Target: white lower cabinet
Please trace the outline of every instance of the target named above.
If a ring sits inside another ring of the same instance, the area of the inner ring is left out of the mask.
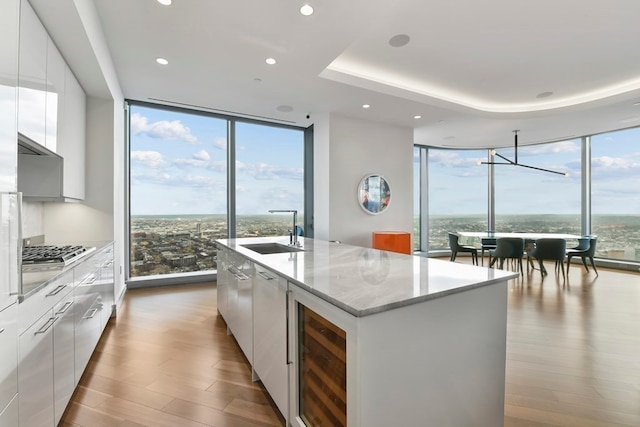
[[[54,377],[53,350],[53,326],[56,320],[53,316],[53,311],[49,310],[21,335],[19,339],[19,365],[18,369],[19,393],[19,426],[24,427],[49,427],[54,425],[54,390],[53,381]]]
[[[218,247],[217,252],[217,309],[220,314],[226,321],[228,316],[228,311],[227,309],[228,305],[229,277],[227,255],[228,250],[222,247]]]
[[[49,427],[58,425],[95,348],[110,315],[113,298],[113,251],[110,245],[54,279],[38,293],[15,305],[11,324],[3,325],[4,312],[0,312],[0,330],[4,328],[5,332],[0,333],[0,353],[1,358],[0,375],[11,365],[5,362],[5,354],[11,354],[10,341],[4,342],[5,337],[10,336],[12,327],[15,342],[18,344],[17,357],[17,387],[10,388],[11,376],[9,371],[4,375],[0,390],[0,404],[6,400],[5,396],[19,394],[15,406],[20,421],[4,421],[18,419],[8,407],[0,416],[0,427]],[[104,310],[103,299],[107,302],[109,310]]]
[[[95,288],[89,285],[85,286],[80,285],[75,289],[74,318],[74,333],[75,343],[74,347],[75,365],[74,385],[77,385],[90,359],[91,355],[100,336],[100,324],[101,308],[100,295]]]
[[[74,309],[73,311],[74,299],[73,292],[70,292],[63,300],[54,307],[53,314],[58,320],[54,323],[53,330],[53,352],[54,370],[53,374],[54,382],[54,426],[58,424],[75,389],[74,376],[75,357],[74,356]]]
[[[253,369],[260,379],[283,416],[287,417],[289,412],[288,395],[287,314],[287,280],[256,264],[253,280],[253,334],[254,338],[253,351]]]
[[[75,388],[74,380],[74,326],[73,311],[74,299],[73,292],[67,292],[60,302],[47,312],[22,334],[19,339],[19,358],[18,377],[20,396],[19,402],[20,426],[30,427],[43,426],[54,426],[58,424]]]
[[[249,363],[252,363],[253,357],[253,329],[252,324],[253,296],[252,279],[253,263],[249,261],[243,256],[233,252],[229,252],[227,270],[228,274],[227,315],[225,318],[228,328],[234,336]]]
[[[8,407],[18,392],[17,373],[18,342],[17,327],[17,304],[15,303],[0,312],[0,414],[0,421],[0,426],[13,426],[18,424],[9,424],[4,422],[5,416],[9,417]],[[17,411],[17,405],[14,410]]]

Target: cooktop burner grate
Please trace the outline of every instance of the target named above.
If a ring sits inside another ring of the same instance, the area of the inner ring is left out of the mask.
[[[29,246],[23,248],[22,257],[22,265],[37,264],[60,263],[66,263],[76,257],[87,251],[86,247],[69,245],[65,246],[43,245],[45,246]]]

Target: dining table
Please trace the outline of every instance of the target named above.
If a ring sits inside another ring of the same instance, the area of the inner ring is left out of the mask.
[[[507,232],[485,231],[481,232],[463,231],[458,231],[455,233],[464,238],[477,238],[482,242],[483,239],[495,239],[509,237],[518,237],[522,238],[526,241],[536,241],[540,239],[551,238],[560,239],[564,239],[568,241],[576,241],[583,236],[565,233],[524,232]],[[482,246],[482,257],[481,255],[482,266],[484,263],[484,252],[485,246]],[[492,246],[488,248],[493,248],[496,246]]]

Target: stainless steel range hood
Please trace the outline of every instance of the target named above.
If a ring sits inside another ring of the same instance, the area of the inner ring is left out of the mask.
[[[63,187],[63,158],[57,154],[22,134],[18,132],[18,191],[23,192],[23,199],[27,201],[65,201],[62,191]]]

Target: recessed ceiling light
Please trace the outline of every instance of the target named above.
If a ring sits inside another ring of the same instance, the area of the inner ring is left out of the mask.
[[[419,119],[423,117],[420,115],[416,115],[412,118],[417,119]]]
[[[157,0],[158,2],[159,3],[163,5],[167,6],[172,4],[172,0]]]
[[[304,4],[300,9],[300,13],[305,16],[309,16],[313,14],[314,10],[313,7],[308,4]]]
[[[545,98],[549,97],[553,95],[553,92],[549,91],[545,92],[543,92],[536,95],[536,98],[541,99],[541,98]]]
[[[271,58],[267,58],[266,61],[267,64],[272,65],[276,64],[276,60],[275,59],[270,57]]]
[[[408,44],[410,40],[409,36],[405,34],[400,34],[393,36],[389,41],[389,45],[393,47],[402,47]]]
[[[160,57],[159,57],[155,59],[158,64],[164,65],[166,65],[168,64],[168,60],[164,58]]]
[[[370,108],[370,105],[368,104],[364,104],[363,103],[362,108],[366,109]]]

